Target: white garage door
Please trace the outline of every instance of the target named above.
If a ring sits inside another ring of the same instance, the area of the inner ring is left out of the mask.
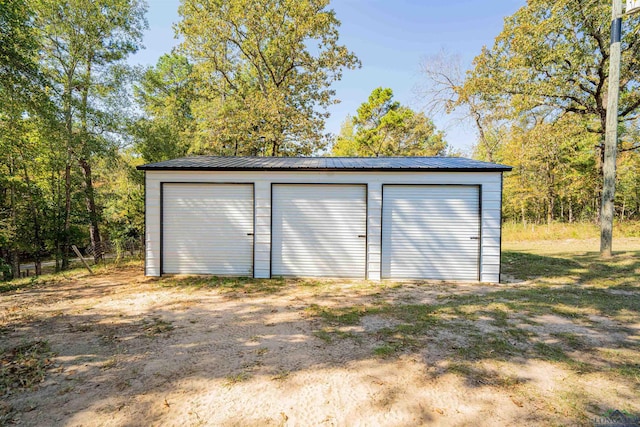
[[[415,278],[453,280],[478,280],[480,224],[479,211],[479,188],[475,186],[385,185],[383,189],[382,262],[382,278]]]
[[[164,183],[163,187],[162,206],[163,232],[162,265],[163,273],[183,273],[252,276],[253,246],[254,219],[253,184],[186,184]]]
[[[366,251],[366,185],[311,185],[305,184],[295,185],[273,184],[272,192],[272,276],[329,277],[365,277]]]

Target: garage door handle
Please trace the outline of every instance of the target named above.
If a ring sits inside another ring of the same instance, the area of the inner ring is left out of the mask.
[[[479,240],[479,237],[477,237],[473,236],[475,237],[470,237],[471,240]]]
[[[358,235],[359,238],[366,238],[366,235]]]
[[[252,236],[255,234],[253,233],[247,233],[247,236]]]

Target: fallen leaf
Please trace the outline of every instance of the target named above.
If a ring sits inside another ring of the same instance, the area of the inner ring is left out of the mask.
[[[514,404],[519,407],[523,407],[524,405],[522,401],[513,397],[514,396],[510,396],[511,399]]]

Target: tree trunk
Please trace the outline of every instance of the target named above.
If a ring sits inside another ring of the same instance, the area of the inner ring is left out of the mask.
[[[52,168],[50,186],[51,184],[51,200],[55,202],[56,210],[55,216],[54,235],[55,261],[55,272],[59,272],[61,269],[61,211],[62,199],[60,187],[60,172],[55,173]]]
[[[20,259],[19,254],[17,249],[15,249],[10,251],[10,261],[12,272],[12,278],[15,279],[20,278]]]
[[[19,253],[17,247],[17,242],[14,240],[13,244],[10,244],[9,255],[9,261],[11,268],[12,278],[15,279],[20,277],[20,264]],[[11,223],[15,230],[17,219],[15,185],[12,180],[10,187],[10,195],[9,216],[11,220]],[[9,176],[13,176],[14,168],[13,158],[10,156],[9,172]]]
[[[0,250],[0,258],[1,258],[6,261],[10,266],[10,253],[8,249],[4,249]],[[13,276],[12,273],[14,273],[10,270],[4,270],[3,273],[3,279],[6,280],[11,280]]]
[[[82,154],[79,160],[79,163],[83,172],[85,192],[85,204],[90,221],[89,232],[94,255],[94,260],[97,264],[103,260],[103,250],[99,228],[99,217],[96,206],[95,199],[95,195],[92,178],[92,170],[90,162],[91,154],[91,148],[89,143],[88,120],[88,96],[91,83],[91,79],[93,56],[91,50],[86,57],[86,73],[84,77],[84,84],[82,90],[81,123],[82,143]]]
[[[573,222],[573,205],[570,197],[569,199],[568,216],[568,222],[571,223]]]
[[[30,209],[33,216],[34,237],[35,247],[33,253],[34,257],[35,275],[41,275],[41,258],[44,252],[44,246],[45,246],[40,227],[40,222],[38,206],[35,200],[34,194],[33,194],[31,182],[26,166],[23,163],[23,170],[25,181],[27,185],[27,192],[30,204]]]
[[[72,99],[74,87],[74,80],[75,68],[66,69],[65,91],[63,95],[63,111],[65,119],[66,146],[66,159],[64,177],[64,182],[65,202],[63,228],[62,245],[62,255],[61,270],[65,270],[69,268],[69,263],[71,240],[70,232],[72,187],[71,176],[74,144],[73,123],[73,112]]]
[[[62,250],[62,257],[61,270],[65,270],[69,268],[69,263],[70,247],[71,243],[70,238],[70,227],[71,205],[71,150],[70,147],[67,156],[67,163],[65,166],[65,205],[64,218]]]
[[[103,251],[99,227],[99,217],[97,211],[95,200],[95,194],[92,181],[92,172],[90,164],[84,159],[79,160],[84,176],[86,206],[90,221],[90,227],[89,227],[91,242],[94,253],[94,260],[97,264],[103,260]]]

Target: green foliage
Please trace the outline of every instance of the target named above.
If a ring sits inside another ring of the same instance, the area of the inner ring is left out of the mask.
[[[93,243],[100,243],[101,210],[95,188],[110,172],[94,169],[95,164],[108,156],[117,155],[117,147],[121,140],[123,116],[126,112],[122,99],[129,73],[123,61],[140,47],[142,32],[146,25],[144,18],[145,5],[139,0],[64,0],[18,0],[0,3],[0,53],[3,62],[0,90],[3,102],[0,106],[0,153],[0,221],[3,225],[0,235],[0,255],[11,268],[10,275],[17,276],[20,263],[27,260],[40,261],[49,256],[56,257],[56,268],[67,268],[71,244],[86,248],[89,235]]]
[[[339,44],[338,21],[333,10],[327,9],[329,0],[241,0],[219,1],[185,0],[179,10],[182,20],[177,25],[178,34],[184,38],[181,49],[193,63],[200,98],[193,110],[199,126],[197,152],[224,155],[285,155],[310,154],[326,145],[326,138],[323,133],[327,107],[336,102],[330,84],[341,78],[341,69],[357,67],[359,63],[355,55]]]
[[[603,133],[606,108],[611,10],[611,2],[603,1],[586,2],[569,0],[533,0],[506,20],[504,28],[491,49],[485,49],[474,61],[475,68],[466,84],[471,91],[507,104],[517,112],[525,112],[543,108],[552,109],[557,113],[570,112],[585,116],[596,132]],[[620,115],[624,120],[633,117],[640,106],[640,42],[640,16],[634,15],[625,18],[623,24]]]
[[[192,105],[195,99],[195,85],[192,76],[192,66],[185,57],[173,54],[167,54],[160,57],[156,66],[145,70],[134,89],[135,96],[137,103],[145,113],[145,117],[135,120],[130,127],[130,132],[134,138],[136,151],[141,154],[147,162],[155,162],[185,156],[193,144],[195,133],[195,121],[192,110]]]
[[[332,148],[331,154],[335,156],[348,157],[354,157],[358,156],[358,144],[355,138],[353,118],[351,115],[348,115],[342,123],[340,131]]]
[[[345,122],[333,148],[332,154],[342,156],[430,156],[443,155],[447,147],[443,133],[436,130],[433,122],[422,113],[414,111],[393,100],[393,93],[391,89],[379,87],[373,90],[367,101],[360,105],[351,124]]]
[[[100,194],[101,203],[104,207],[103,212],[103,218],[108,236],[116,252],[117,257],[121,257],[128,251],[133,254],[144,245],[144,179],[143,174],[134,168],[142,163],[142,159],[125,151],[107,164],[101,165],[101,169],[110,170],[110,179],[103,183]]]
[[[504,177],[504,214],[506,218],[548,223],[558,218],[572,222],[578,219],[590,219],[597,213],[598,173],[594,151],[598,139],[594,134],[587,132],[584,122],[576,115],[566,115],[551,123],[541,122],[531,127],[521,126],[513,126],[494,155],[502,162],[514,166],[513,171]]]
[[[611,4],[605,1],[579,2],[568,0],[532,0],[505,21],[505,25],[491,49],[485,48],[474,61],[474,67],[463,84],[456,87],[455,105],[467,105],[471,110],[479,108],[477,117],[492,117],[497,126],[489,134],[478,124],[480,136],[476,155],[481,158],[505,163],[514,166],[514,171],[505,178],[505,216],[510,219],[539,223],[558,219],[570,222],[577,220],[596,220],[599,216],[602,182],[601,177],[608,83]],[[628,16],[623,20],[622,61],[620,88],[620,149],[624,150],[619,161],[616,211],[618,218],[637,218],[640,210],[637,201],[638,127],[637,117],[640,106],[640,16]],[[494,140],[499,144],[486,144]]]

